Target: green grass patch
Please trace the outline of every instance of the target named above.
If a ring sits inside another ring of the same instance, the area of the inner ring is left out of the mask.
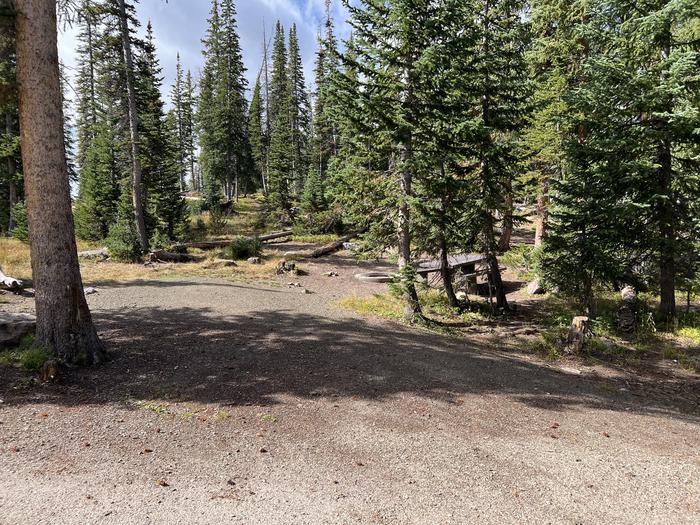
[[[332,234],[295,234],[290,238],[294,242],[314,244],[326,244],[335,241],[339,236]]]
[[[17,348],[7,350],[0,352],[0,366],[11,367],[15,367],[30,372],[38,372],[47,360],[48,361],[53,356],[45,349],[32,346],[34,340],[33,336],[29,335],[24,337]]]
[[[533,246],[520,244],[512,247],[499,258],[500,262],[509,268],[515,271],[519,278],[525,281],[530,281],[536,277],[536,263],[538,255],[538,250]]]

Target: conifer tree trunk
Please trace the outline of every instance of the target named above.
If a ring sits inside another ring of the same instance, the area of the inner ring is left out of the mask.
[[[534,244],[536,248],[542,245],[546,234],[546,229],[548,214],[548,203],[549,181],[548,177],[544,177],[540,190],[537,196],[535,226],[535,237]]]
[[[666,196],[659,205],[660,232],[661,236],[659,265],[660,271],[659,279],[660,291],[660,312],[667,324],[672,325],[676,323],[675,274],[675,244],[674,211],[671,186],[672,170],[671,164],[672,160],[670,146],[667,141],[661,140],[658,145],[657,161],[659,165],[658,176],[660,195]]]
[[[411,241],[410,218],[410,205],[408,201],[412,193],[412,171],[405,165],[411,159],[411,141],[410,136],[404,138],[400,146],[401,174],[401,202],[399,207],[398,220],[399,256],[398,265],[400,270],[411,264]],[[404,316],[407,321],[413,322],[422,313],[414,282],[404,283]]]
[[[31,262],[36,293],[36,309],[37,321],[35,345],[45,348],[67,362],[99,363],[103,358],[103,348],[95,330],[85,298],[79,268],[73,225],[67,168],[65,158],[62,100],[60,89],[57,38],[56,0],[16,0],[17,14],[16,20],[17,74],[19,89],[20,126],[25,187],[29,221]]]
[[[439,240],[441,271],[441,275],[445,292],[450,306],[455,307],[459,307],[459,302],[456,296],[452,282],[452,273],[449,268],[449,251],[447,241],[447,231],[446,216],[448,208],[445,192],[441,196],[440,209]],[[441,176],[444,181],[445,178],[445,169],[444,164],[441,164]]]
[[[514,226],[514,219],[513,215],[514,211],[513,207],[514,205],[513,200],[512,183],[508,179],[507,184],[505,200],[505,209],[503,219],[503,227],[500,239],[499,240],[499,253],[503,253],[509,250]]]
[[[142,173],[140,158],[139,143],[138,122],[134,84],[134,68],[126,9],[124,0],[118,0],[119,12],[119,19],[124,57],[125,73],[128,103],[128,110],[132,163],[132,198],[137,232],[141,248],[144,252],[148,251],[149,244],[145,224]]]

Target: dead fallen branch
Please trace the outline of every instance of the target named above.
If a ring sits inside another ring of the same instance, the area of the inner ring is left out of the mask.
[[[183,248],[192,248],[206,250],[224,248],[231,244],[232,239],[222,239],[220,240],[202,241],[179,244],[172,247],[176,251]],[[294,234],[292,230],[285,230],[287,231],[275,232],[265,235],[257,236],[257,238],[262,242],[267,242],[273,240],[289,237]],[[256,237],[248,237],[252,240]]]
[[[90,259],[106,259],[110,256],[106,247],[98,249],[85,251],[78,253],[79,258]]]
[[[3,273],[2,269],[0,269],[0,290],[6,290],[18,293],[25,289],[33,287],[33,282],[30,280],[21,280],[8,276]]]
[[[288,252],[283,255],[287,258],[294,259],[315,258],[319,258],[343,249],[345,244],[355,236],[353,235],[346,235],[332,242],[313,250],[303,250],[292,252]]]
[[[169,252],[162,250],[158,250],[149,254],[148,259],[152,262],[164,262],[179,263],[198,262],[204,259],[203,257],[199,257],[182,253]]]

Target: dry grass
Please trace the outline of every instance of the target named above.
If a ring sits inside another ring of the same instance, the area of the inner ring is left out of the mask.
[[[212,260],[219,254],[211,253],[208,258],[200,262],[180,264],[156,264],[150,265],[122,263],[107,261],[99,261],[81,260],[81,273],[85,284],[93,285],[140,280],[175,278],[188,276],[226,279],[236,281],[268,283],[274,282],[275,269],[281,258],[275,256],[263,259],[263,264],[255,265],[244,262],[238,262],[236,267],[213,267]],[[29,248],[27,244],[14,239],[0,238],[0,265],[6,274],[21,279],[31,279]],[[94,248],[93,244],[79,243],[79,250]]]

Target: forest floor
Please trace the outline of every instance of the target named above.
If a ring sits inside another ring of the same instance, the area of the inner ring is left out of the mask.
[[[630,364],[593,356],[548,358],[530,349],[545,326],[531,323],[548,309],[514,285],[509,298],[519,308],[507,319],[484,317],[479,311],[420,330],[384,318],[392,305],[385,285],[358,282],[352,275],[361,271],[390,271],[389,262],[360,262],[346,253],[300,263],[305,274],[276,276],[269,266],[285,252],[305,245],[293,241],[268,247],[267,264],[244,270],[245,264],[206,275],[204,268],[173,268],[93,281],[99,292],[87,297],[111,360],[97,368],[69,370],[58,383],[42,384],[17,368],[0,368],[0,524],[51,523],[266,523],[697,523],[700,519],[700,380],[697,373],[658,353]],[[32,297],[0,295],[0,310],[33,311]]]

